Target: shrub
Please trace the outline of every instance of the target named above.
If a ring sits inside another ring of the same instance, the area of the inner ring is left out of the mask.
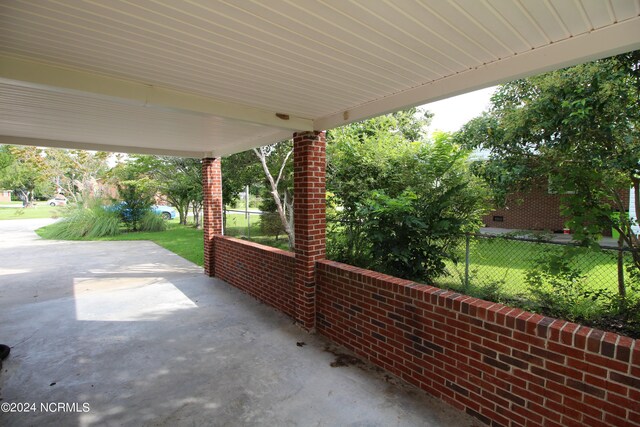
[[[274,236],[277,242],[280,235],[285,233],[283,225],[279,215],[277,212],[266,212],[261,215],[260,220],[260,229],[263,234],[269,236]]]
[[[556,317],[560,317],[572,321],[585,321],[597,317],[602,311],[604,304],[611,299],[613,295],[605,290],[594,291],[586,285],[586,275],[582,270],[573,260],[584,248],[567,247],[560,253],[545,253],[535,261],[535,267],[526,273],[526,281],[533,299],[533,310]]]
[[[86,237],[92,238],[112,236],[120,234],[120,220],[116,213],[106,211],[101,205],[88,209],[93,215],[93,223],[90,229],[86,235]]]
[[[162,219],[161,215],[154,213],[153,211],[147,210],[140,219],[138,223],[138,230],[141,231],[151,232],[162,231],[166,230],[166,222]]]
[[[327,229],[328,256],[338,261],[372,269],[399,277],[430,282],[435,278],[447,274],[446,263],[458,261],[455,247],[467,232],[474,232],[481,224],[481,218],[486,209],[487,195],[485,185],[470,173],[468,162],[469,153],[452,142],[448,134],[438,134],[430,141],[412,141],[398,130],[384,128],[384,123],[373,120],[352,125],[334,135],[332,143],[328,145],[327,186],[331,193],[326,205],[334,209],[326,214],[332,222]],[[392,123],[397,123],[398,116],[384,116]]]
[[[381,192],[372,192],[365,205],[358,212],[363,221],[362,226],[363,233],[371,246],[372,267],[382,272],[404,278],[430,281],[447,273],[445,260],[459,261],[455,248],[464,237],[465,219],[461,218],[457,213],[453,214],[449,209],[454,200],[455,192],[458,186],[428,198],[407,190],[394,199]]]
[[[117,212],[105,210],[100,203],[95,203],[88,207],[80,205],[69,208],[66,218],[52,225],[51,238],[69,240],[76,240],[86,237],[91,238],[113,236],[120,233],[120,220]]]

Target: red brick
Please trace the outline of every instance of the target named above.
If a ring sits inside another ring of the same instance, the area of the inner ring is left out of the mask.
[[[601,345],[601,355],[608,357],[614,357],[616,352],[616,345],[620,336],[616,334],[610,332],[606,332],[603,338]]]
[[[324,208],[325,198],[325,132],[294,132],[294,152],[293,156],[294,172],[294,221],[296,254],[295,271],[295,292],[302,304],[296,304],[295,319],[308,329],[313,329],[315,325],[315,289],[316,285],[314,275],[316,261],[325,258],[325,217],[324,212],[311,220],[307,217],[310,205]]]
[[[484,224],[488,227],[494,227],[525,230],[544,230],[559,231],[563,229],[567,219],[561,215],[561,204],[565,196],[561,194],[549,194],[546,179],[540,179],[527,190],[508,194],[504,206],[490,212],[482,218]],[[621,190],[621,198],[624,202],[629,200],[628,190]],[[502,217],[500,221],[493,221],[496,216]]]
[[[607,413],[608,413],[625,418],[626,416],[626,408],[620,406],[612,403],[605,399],[600,399],[590,395],[584,395],[583,402],[588,405],[595,407],[602,410]]]
[[[585,361],[592,364],[605,368],[614,370],[626,373],[628,370],[628,364],[619,361],[614,359],[605,357],[595,354],[590,353],[586,353],[585,357]]]
[[[567,361],[567,365],[571,367],[581,371],[591,373],[589,374],[595,375],[599,377],[606,378],[608,374],[607,370],[598,366],[583,362],[584,361],[569,358]]]
[[[635,412],[640,412],[640,401],[628,399],[629,398],[619,396],[613,393],[609,393],[607,397],[607,401],[614,405],[618,405],[619,406]]]
[[[580,412],[568,407],[565,405],[553,400],[549,400],[545,403],[547,407],[552,410],[563,414],[563,420],[567,419],[568,420],[573,420],[575,421],[581,419],[581,414]]]
[[[587,338],[587,350],[596,353],[600,353],[600,348],[604,335],[604,331],[593,329],[589,334]]]
[[[551,421],[559,422],[561,418],[561,414],[546,407],[532,402],[527,402],[527,408],[532,411],[539,414],[543,417],[548,420],[553,420]]]
[[[632,355],[632,363],[635,367],[636,366],[640,367],[640,341],[636,340]]]
[[[593,331],[593,329],[585,326],[580,326],[574,334],[574,347],[581,349],[586,349],[586,343],[588,335]]]
[[[587,415],[583,415],[582,423],[586,426],[593,427],[611,427],[610,425],[603,421],[602,420],[593,418]]]
[[[222,189],[222,181],[221,162],[220,158],[203,158],[202,163],[203,206],[204,255],[205,263],[204,268],[205,274],[211,277],[215,276],[215,244],[214,237],[223,234],[223,212]]]
[[[630,421],[614,416],[609,414],[605,414],[605,422],[609,424],[610,426],[623,427],[637,427],[637,424],[633,423]]]

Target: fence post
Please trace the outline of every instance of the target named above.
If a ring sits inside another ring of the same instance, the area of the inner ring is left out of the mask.
[[[467,291],[469,286],[469,275],[470,253],[470,237],[469,233],[466,234],[465,243],[465,276],[464,287],[465,291]]]
[[[245,188],[245,217],[248,218],[249,214],[249,186],[248,184]]]
[[[251,214],[248,210],[247,212],[247,238],[250,238],[250,229],[251,225],[250,218]]]

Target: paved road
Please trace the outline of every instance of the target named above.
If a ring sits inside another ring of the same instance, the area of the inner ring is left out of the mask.
[[[474,425],[474,420],[408,386],[401,386],[366,366],[330,367],[340,349],[325,350],[328,343],[297,328],[289,319],[223,282],[203,276],[201,268],[150,242],[63,242],[39,240],[33,230],[51,220],[0,221],[0,341],[13,347],[0,375],[0,404],[35,403],[33,413],[0,413],[0,426],[80,426],[107,425],[122,426],[240,425],[291,426],[467,426]],[[69,405],[51,412],[44,411],[40,403]]]

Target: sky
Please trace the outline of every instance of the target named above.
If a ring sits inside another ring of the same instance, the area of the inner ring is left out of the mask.
[[[471,119],[477,116],[489,107],[491,94],[496,90],[496,86],[483,89],[424,105],[421,107],[435,114],[429,129],[430,132],[437,130],[451,132],[456,131]]]

